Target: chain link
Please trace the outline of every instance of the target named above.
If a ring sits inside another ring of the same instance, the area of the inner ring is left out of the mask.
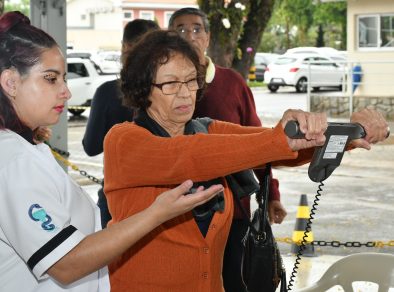
[[[315,246],[322,246],[339,247],[343,246],[344,247],[374,247],[381,248],[386,246],[390,247],[394,247],[394,240],[391,240],[387,242],[381,241],[369,241],[364,243],[356,241],[341,242],[339,241],[332,241],[316,240],[310,243]],[[293,242],[292,238],[288,237],[283,237],[285,238],[275,238],[277,242],[279,242],[291,244],[295,243],[300,245],[301,241],[297,242]]]
[[[89,174],[85,171],[80,169],[79,168],[78,166],[72,163],[68,160],[62,156],[60,152],[68,154],[67,157],[69,156],[69,153],[64,151],[62,151],[53,147],[49,146],[51,149],[52,153],[58,161],[60,161],[65,165],[71,167],[73,170],[78,172],[83,176],[87,178],[95,183],[103,185],[103,181],[102,180],[97,178],[94,176]]]

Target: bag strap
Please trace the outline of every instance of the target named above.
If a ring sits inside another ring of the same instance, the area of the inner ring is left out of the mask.
[[[263,225],[261,230],[265,230],[266,225],[268,220],[268,198],[270,186],[271,165],[272,164],[268,163],[265,169],[263,181],[263,185],[260,189],[260,191],[256,193],[256,200],[260,209],[262,209],[263,218],[266,220],[263,221]]]
[[[271,165],[272,164],[268,163],[265,169],[263,181],[263,185],[260,189],[256,194],[256,200],[258,204],[258,208],[262,210],[263,214],[263,218],[266,220],[263,220],[263,225],[261,230],[265,230],[265,224],[267,224],[268,197],[269,191],[270,179],[271,169]],[[253,233],[257,234],[258,232],[255,228],[251,222],[249,214],[247,213],[245,209],[242,205],[240,198],[238,196],[234,196],[236,203],[240,209],[244,217]]]

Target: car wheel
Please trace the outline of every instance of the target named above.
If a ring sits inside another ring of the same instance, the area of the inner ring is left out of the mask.
[[[307,79],[305,77],[301,77],[303,78],[300,78],[295,86],[297,92],[300,93],[305,93],[307,90]]]
[[[268,86],[267,86],[270,91],[274,93],[275,92],[279,89],[279,86],[277,85],[268,84]]]
[[[68,110],[72,115],[76,116],[80,116],[85,110],[86,109],[77,109],[69,108]]]

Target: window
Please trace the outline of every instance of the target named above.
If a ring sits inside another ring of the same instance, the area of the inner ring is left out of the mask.
[[[381,46],[384,47],[394,47],[394,15],[390,15],[392,16],[382,16],[381,19]]]
[[[169,25],[169,21],[173,13],[173,11],[165,11],[164,14],[164,23],[166,27],[167,29]]]
[[[89,75],[87,70],[84,64],[82,63],[69,63],[67,67],[68,67],[68,76],[67,74],[68,79],[70,79],[82,77],[88,77]]]
[[[132,20],[133,18],[133,12],[131,11],[126,11],[128,12],[124,12],[123,15],[124,19],[128,20]]]
[[[139,16],[141,19],[150,20],[154,20],[154,12],[152,11],[140,11]]]
[[[394,48],[394,15],[370,15],[366,16],[358,16],[358,48],[361,49],[374,48],[372,49]]]

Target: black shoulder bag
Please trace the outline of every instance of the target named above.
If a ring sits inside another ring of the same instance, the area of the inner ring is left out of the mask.
[[[247,213],[239,200],[236,196],[236,201],[247,221],[249,226],[248,230],[243,240],[244,248],[241,265],[242,279],[248,292],[274,292],[281,282],[280,292],[287,292],[286,283],[286,273],[278,247],[274,237],[272,231],[268,218],[268,211],[267,211],[270,176],[271,170],[271,165],[267,164],[264,177],[263,187],[256,194],[256,199],[258,206],[252,217],[251,222]]]

